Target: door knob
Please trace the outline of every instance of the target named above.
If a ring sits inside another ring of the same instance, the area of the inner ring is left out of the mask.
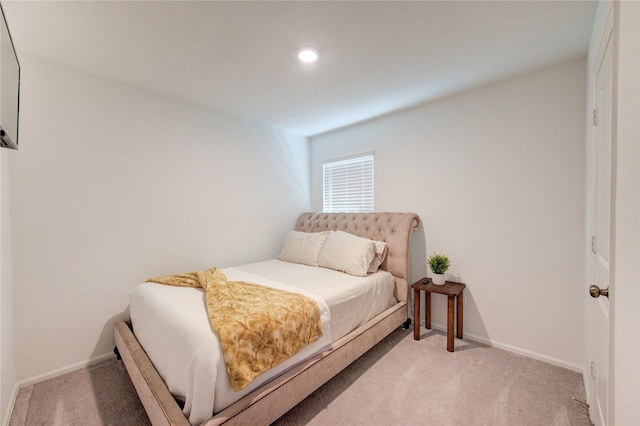
[[[607,297],[608,299],[609,292],[609,288],[604,289],[600,289],[597,285],[591,285],[589,288],[589,292],[592,298],[597,298],[601,295]]]

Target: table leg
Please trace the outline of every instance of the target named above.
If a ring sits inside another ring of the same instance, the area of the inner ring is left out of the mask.
[[[455,296],[451,295],[452,296],[448,296],[448,310],[447,333],[447,351],[454,352],[454,310],[455,306],[454,299]]]
[[[460,293],[457,298],[457,337],[460,339],[464,338],[463,337],[463,293]]]
[[[425,313],[425,328],[430,329],[431,329],[431,294],[429,291],[425,291],[425,308],[426,306]]]
[[[414,288],[414,340],[420,340],[420,290]]]

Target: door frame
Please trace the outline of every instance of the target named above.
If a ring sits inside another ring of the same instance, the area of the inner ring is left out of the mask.
[[[613,5],[614,15],[614,55],[613,74],[614,82],[613,105],[613,153],[615,160],[613,218],[613,247],[614,253],[612,278],[615,292],[613,299],[611,319],[611,368],[612,386],[609,400],[611,409],[610,424],[640,424],[640,318],[640,125],[638,118],[640,114],[640,1],[615,1]]]

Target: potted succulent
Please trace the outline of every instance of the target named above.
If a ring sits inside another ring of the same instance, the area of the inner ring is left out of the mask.
[[[433,273],[432,282],[436,285],[444,285],[445,281],[444,273],[447,271],[450,266],[450,262],[448,256],[441,254],[435,253],[428,258],[427,262]]]

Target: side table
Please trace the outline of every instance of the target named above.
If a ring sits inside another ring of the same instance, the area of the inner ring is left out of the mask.
[[[456,282],[446,281],[444,285],[436,285],[431,282],[431,279],[423,278],[411,285],[414,291],[414,340],[420,340],[420,291],[425,291],[425,328],[431,329],[431,293],[434,293],[447,295],[448,299],[447,341],[447,350],[454,353],[454,335],[453,337],[455,301],[457,301],[457,306],[456,319],[457,327],[456,334],[459,339],[463,339],[463,292],[466,286],[465,284]]]

